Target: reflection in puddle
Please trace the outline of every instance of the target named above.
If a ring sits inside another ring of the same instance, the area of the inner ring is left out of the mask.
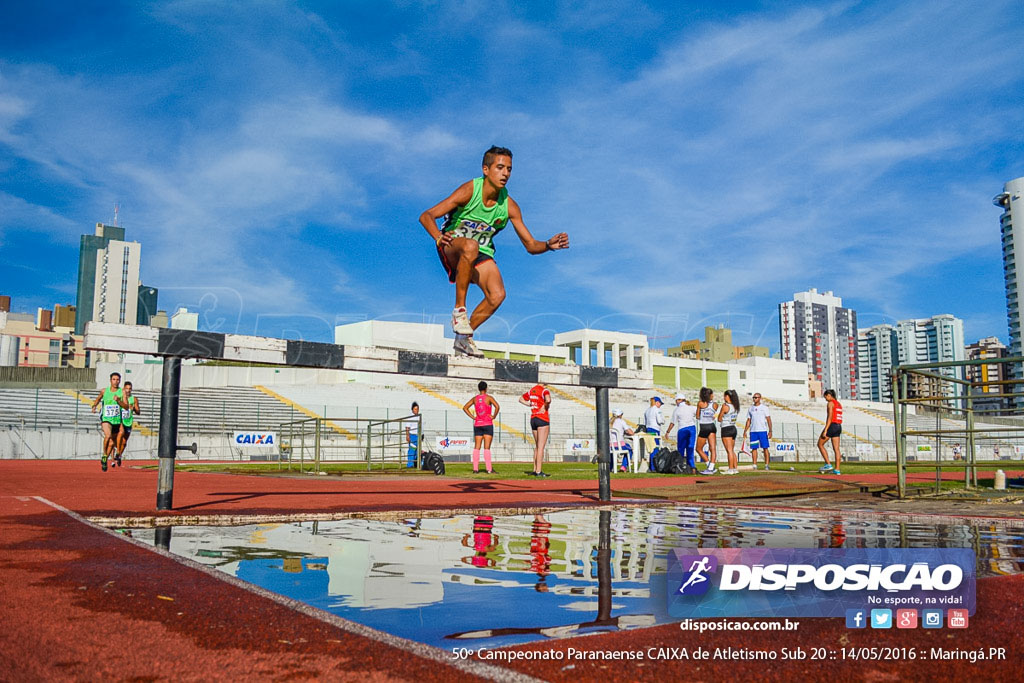
[[[543,639],[671,622],[665,608],[664,579],[667,551],[679,547],[970,547],[978,557],[978,577],[1024,572],[1024,523],[970,519],[966,524],[931,524],[784,511],[675,506],[562,511],[550,514],[493,518],[487,515],[415,519],[393,522],[350,520],[223,527],[178,527],[134,532],[135,536],[274,592],[383,631],[440,647],[494,647]]]

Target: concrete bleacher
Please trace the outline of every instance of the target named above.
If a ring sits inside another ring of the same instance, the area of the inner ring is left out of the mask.
[[[222,434],[237,430],[249,430],[275,428],[283,422],[296,418],[293,408],[252,387],[225,387],[182,390],[180,403],[179,430],[182,434]],[[53,429],[96,428],[100,417],[90,411],[90,404],[99,392],[52,389],[6,389],[0,389],[0,428]],[[160,399],[159,392],[138,391],[133,393],[138,399],[142,414],[135,419],[139,433],[157,430]]]

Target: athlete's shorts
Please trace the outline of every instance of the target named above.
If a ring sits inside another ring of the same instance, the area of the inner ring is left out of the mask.
[[[829,438],[839,437],[842,433],[842,429],[841,424],[831,423],[825,435]]]
[[[101,430],[104,423],[110,425],[111,429],[111,436],[118,434],[122,426],[120,423],[113,423],[101,420],[100,424]]]
[[[494,430],[493,425],[485,425],[483,426],[474,426],[473,431],[474,437],[481,436],[492,436],[493,438]]]
[[[733,425],[731,425],[722,427],[721,434],[721,438],[730,438],[735,439],[737,435],[737,428]]]
[[[120,427],[120,431],[124,433],[126,439],[131,436],[132,430],[132,426],[127,426],[123,424]]]
[[[699,425],[698,438],[707,438],[709,435],[717,433],[717,426],[713,423],[702,423]]]
[[[750,432],[750,447],[752,450],[762,448],[768,450],[770,447],[768,436],[768,432],[764,431],[765,432]]]
[[[448,261],[443,249],[439,243],[437,246],[437,252],[440,260],[448,276],[449,282],[454,284],[456,280],[456,271]],[[487,260],[494,260],[492,256],[480,253],[474,262],[474,267]]]
[[[550,422],[537,417],[531,417],[530,423],[531,429],[535,430],[544,427],[550,426]]]

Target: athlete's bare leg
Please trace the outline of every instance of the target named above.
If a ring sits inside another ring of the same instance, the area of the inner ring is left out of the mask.
[[[544,453],[550,430],[550,425],[534,428],[533,433],[535,440],[534,471],[538,473],[542,471],[542,466],[544,457]]]
[[[506,295],[502,277],[497,265],[494,260],[486,260],[476,266],[473,281],[477,283],[483,292],[484,298],[474,310],[470,318],[470,324],[474,330],[493,315],[504,300]]]
[[[475,241],[461,236],[452,240],[451,244],[445,248],[445,256],[449,263],[454,265],[456,271],[455,290],[455,308],[465,307],[467,294],[469,285],[473,279],[475,269],[474,263],[479,254],[479,244]]]

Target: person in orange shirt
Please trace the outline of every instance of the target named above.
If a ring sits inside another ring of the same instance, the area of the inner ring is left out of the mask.
[[[842,432],[843,409],[841,404],[838,400],[834,390],[829,389],[823,392],[828,405],[827,420],[818,440],[818,448],[825,462],[824,466],[819,469],[819,473],[840,475],[840,436]],[[835,465],[831,464],[824,444],[831,441],[835,459]]]
[[[529,475],[537,477],[547,477],[551,475],[542,472],[542,467],[545,449],[550,430],[550,423],[549,408],[551,401],[551,392],[543,385],[538,383],[520,397],[519,402],[524,405],[529,406],[531,410],[531,427],[535,441],[534,469]]]

